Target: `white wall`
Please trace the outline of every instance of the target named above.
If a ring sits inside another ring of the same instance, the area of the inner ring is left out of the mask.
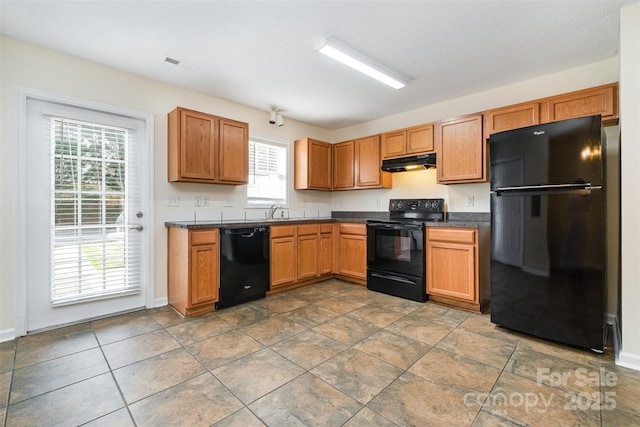
[[[638,168],[640,159],[640,4],[636,3],[621,9],[620,48],[620,75],[621,144],[621,174],[622,178],[621,189],[622,198],[621,209],[621,227],[622,231],[621,246],[621,306],[622,346],[618,360],[619,364],[640,370],[640,296],[640,225],[638,221],[638,212],[640,212],[640,192],[638,186],[640,175]]]

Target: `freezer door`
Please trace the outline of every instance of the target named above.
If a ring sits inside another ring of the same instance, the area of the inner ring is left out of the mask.
[[[576,346],[602,351],[605,344],[606,279],[605,275],[603,190],[593,190],[586,194],[543,193],[531,195],[517,195],[510,193],[491,195],[492,228],[491,297],[491,319],[493,323],[532,335]]]
[[[544,124],[493,134],[489,139],[491,190],[495,190],[499,187],[514,187],[544,185],[555,185],[587,183],[593,186],[603,186],[603,166],[602,157],[605,153],[604,140],[601,124],[601,119],[599,115]]]

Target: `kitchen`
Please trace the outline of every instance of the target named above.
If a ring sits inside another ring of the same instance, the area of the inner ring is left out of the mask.
[[[621,82],[621,123],[625,136],[634,136],[634,124],[624,120],[629,100],[624,87],[633,87],[637,78],[622,51],[621,58],[615,57],[544,76],[419,108],[411,111],[332,131],[290,120],[275,134],[273,127],[268,124],[266,112],[137,76],[8,38],[2,38],[3,73],[2,180],[3,201],[18,198],[13,188],[15,148],[8,143],[13,139],[13,118],[14,102],[11,87],[17,85],[41,89],[86,99],[97,99],[108,104],[124,104],[132,108],[154,112],[155,155],[154,232],[156,236],[154,246],[154,276],[156,305],[161,305],[166,295],[166,276],[165,261],[167,257],[165,220],[178,219],[180,209],[166,207],[167,196],[179,193],[182,207],[192,215],[194,210],[189,207],[195,195],[205,192],[196,184],[170,184],[166,182],[166,114],[178,105],[186,105],[195,109],[249,122],[256,133],[292,141],[304,136],[335,142],[413,125],[466,114],[617,81]],[[329,211],[378,211],[377,200],[385,208],[389,199],[414,197],[443,198],[448,201],[448,211],[475,212],[489,212],[488,184],[436,185],[436,170],[394,175],[394,188],[337,193],[318,193],[292,192],[289,209],[291,214],[304,212],[312,215]],[[624,191],[626,183],[634,180],[633,166],[624,168],[625,162],[635,164],[634,147],[625,145],[622,179],[623,199],[631,203],[630,211],[623,210],[622,277],[622,325],[637,324],[637,287],[634,283],[634,245],[626,246],[625,239],[633,237],[637,226],[632,222],[625,224],[626,215],[633,215],[634,196]],[[14,207],[5,205],[2,210],[2,307],[0,333],[10,338],[16,325],[14,302],[17,293],[12,277],[15,273],[13,241],[16,237],[10,224]],[[243,189],[229,186],[217,186],[210,199],[212,215],[242,210],[244,195]],[[622,327],[624,350],[630,358],[626,363],[632,363],[640,352],[636,331]],[[623,25],[624,43],[637,43],[637,34]],[[623,23],[635,18],[631,7],[623,16]],[[610,148],[618,139],[615,132],[608,139]],[[468,196],[474,196],[474,206],[467,207]],[[207,209],[194,209],[200,214],[205,214]],[[50,70],[47,74],[36,72],[44,69]],[[428,194],[421,190],[425,186],[429,188]],[[294,162],[290,156],[290,168]]]

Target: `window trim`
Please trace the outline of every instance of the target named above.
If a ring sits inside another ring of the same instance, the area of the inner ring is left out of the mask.
[[[291,189],[289,183],[291,179],[291,173],[292,168],[290,167],[291,155],[290,144],[288,141],[249,136],[249,141],[272,145],[282,147],[286,149],[286,174],[285,191],[286,203],[277,205],[281,208],[289,208],[291,197]],[[262,209],[269,208],[273,205],[270,203],[262,203],[258,204],[254,203],[248,203],[248,193],[249,184],[246,184],[244,192],[244,209]]]

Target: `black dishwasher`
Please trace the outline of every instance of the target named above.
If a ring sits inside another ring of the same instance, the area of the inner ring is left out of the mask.
[[[220,228],[220,275],[219,300],[216,304],[216,309],[232,306],[240,303],[264,297],[269,289],[269,227],[250,227],[238,228]]]

